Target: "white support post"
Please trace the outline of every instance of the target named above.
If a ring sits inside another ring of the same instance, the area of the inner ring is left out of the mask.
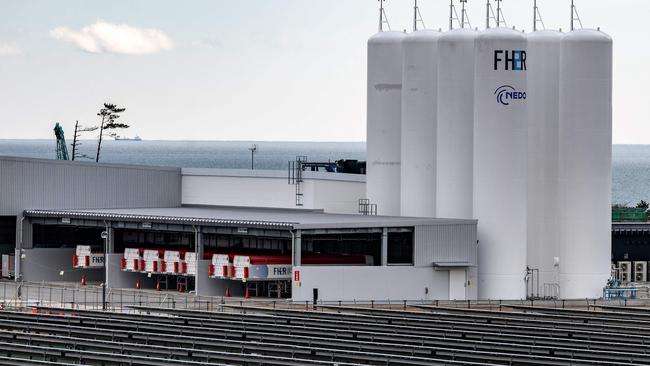
[[[296,267],[300,267],[301,265],[301,249],[302,245],[301,240],[301,230],[296,230],[296,232],[294,242],[294,262],[293,266]]]
[[[382,230],[381,243],[381,262],[382,266],[387,266],[388,264],[387,256],[388,254],[388,228],[383,228]]]

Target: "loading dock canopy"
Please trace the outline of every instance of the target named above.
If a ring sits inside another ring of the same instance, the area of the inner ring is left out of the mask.
[[[441,225],[468,224],[476,224],[477,220],[402,217],[382,216],[370,216],[346,214],[332,214],[317,210],[237,207],[225,206],[184,206],[180,207],[76,210],[26,210],[24,216],[32,218],[56,219],[59,223],[68,224],[75,224],[70,221],[105,221],[138,222],[140,227],[146,227],[155,223],[162,224],[241,227],[247,227],[278,230],[343,229],[388,228]]]

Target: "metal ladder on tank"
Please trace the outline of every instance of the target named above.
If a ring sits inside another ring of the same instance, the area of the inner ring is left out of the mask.
[[[303,194],[302,190],[303,176],[303,164],[307,162],[307,156],[296,156],[295,161],[289,161],[288,168],[288,184],[295,186],[295,205],[299,207],[303,206]]]

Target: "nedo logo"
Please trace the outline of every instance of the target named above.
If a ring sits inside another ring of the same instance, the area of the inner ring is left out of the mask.
[[[514,71],[526,71],[526,51],[522,50],[514,50],[510,51],[506,50],[494,50],[494,71],[499,70],[500,66],[504,68],[507,71],[513,70]]]
[[[510,105],[510,102],[514,100],[525,100],[527,96],[526,97],[526,92],[518,91],[513,87],[509,85],[505,85],[496,89],[495,93],[496,97],[498,103],[506,106]]]

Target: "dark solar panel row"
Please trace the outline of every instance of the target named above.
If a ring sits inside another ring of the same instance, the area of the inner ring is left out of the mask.
[[[608,316],[612,311],[585,311],[518,309],[511,311],[478,311],[429,307],[416,311],[385,310],[353,307],[319,307],[319,311],[240,307],[225,307],[219,312],[135,307],[135,313],[41,309],[39,314],[11,311],[0,311],[0,364],[23,365],[26,359],[52,362],[46,364],[163,365],[225,364],[230,365],[495,365],[650,365],[650,322],[628,323]]]

